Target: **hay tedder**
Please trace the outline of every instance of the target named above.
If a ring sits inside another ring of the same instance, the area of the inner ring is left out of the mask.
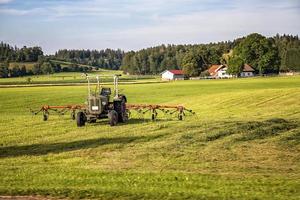
[[[99,76],[96,76],[97,82],[96,86],[95,91],[91,91],[91,85],[90,81],[91,77],[86,74],[85,75],[88,85],[88,93],[87,102],[84,104],[79,104],[59,106],[45,105],[41,107],[38,111],[31,110],[32,114],[36,115],[42,112],[44,121],[48,120],[50,112],[54,112],[60,115],[63,115],[70,111],[71,115],[71,118],[76,121],[78,127],[84,126],[86,122],[87,123],[95,123],[99,119],[108,118],[110,126],[114,126],[120,122],[126,122],[134,113],[141,117],[146,114],[150,114],[152,120],[156,120],[159,112],[169,116],[176,116],[179,120],[183,120],[184,116],[196,114],[191,110],[186,109],[184,106],[179,106],[144,104],[128,104],[127,99],[125,95],[119,93],[118,84],[118,80],[121,75],[114,75],[113,79],[114,81],[114,85],[113,98],[111,88],[100,85],[100,81]]]

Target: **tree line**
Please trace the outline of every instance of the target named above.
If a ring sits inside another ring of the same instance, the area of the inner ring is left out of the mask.
[[[50,57],[53,59],[70,62],[78,64],[81,64],[93,66],[99,68],[117,70],[120,68],[124,54],[124,51],[119,50],[121,49],[116,50],[108,49],[97,51],[99,50],[70,50],[65,49],[61,50],[58,50],[55,54],[55,55]]]
[[[8,44],[1,42],[0,45],[0,62],[8,61],[21,62],[34,62],[38,61],[38,58],[44,55],[41,47],[36,47],[38,46],[32,47],[27,47],[25,46],[21,48],[13,47]]]
[[[230,66],[228,70],[230,73],[235,74],[241,71],[245,63],[251,65],[258,74],[278,73],[280,71],[300,71],[300,42],[298,36],[286,35],[280,36],[278,33],[276,36],[268,38],[262,35],[254,33],[245,37],[237,39],[233,41],[228,41],[215,43],[191,45],[162,45],[155,47],[153,47],[134,52],[134,51],[127,52],[124,56],[121,68],[125,72],[133,74],[156,74],[168,69],[183,69],[186,74],[192,76],[197,76],[203,74],[207,75],[207,69],[213,64],[226,64]]]
[[[61,64],[53,61],[46,57],[40,57],[38,61],[34,63],[32,67],[26,67],[24,63],[11,63],[11,64],[7,61],[0,63],[0,78],[14,77],[18,77],[28,75],[36,75],[49,74],[61,72],[87,72],[92,71],[92,67],[83,66],[73,63],[66,67],[61,67]]]
[[[13,47],[1,41],[0,46],[0,78],[15,77],[30,75],[51,74],[57,72],[87,72],[92,70],[92,67],[82,66],[76,63],[72,63],[67,66],[62,67],[60,63],[55,61],[51,60],[51,56],[44,56],[43,52],[41,47],[27,47],[25,46],[21,48]],[[33,63],[33,66],[27,68],[28,63]]]
[[[30,74],[46,74],[64,71],[80,71],[84,72],[92,70],[93,68],[80,65],[88,65],[100,68],[116,70],[121,69],[126,73],[146,75],[147,74],[158,74],[167,69],[183,69],[187,75],[192,76],[207,75],[207,69],[213,64],[227,64],[229,74],[238,74],[243,68],[244,64],[248,64],[253,67],[258,74],[263,74],[293,71],[300,71],[300,41],[298,36],[286,35],[277,35],[273,37],[266,37],[257,33],[253,33],[248,36],[229,41],[205,44],[185,45],[162,45],[148,48],[137,51],[133,51],[125,52],[119,49],[117,50],[108,49],[102,50],[58,50],[54,55],[44,56],[41,47],[25,47],[21,48],[13,47],[5,43],[1,42],[0,47],[0,77],[19,76]],[[36,62],[32,69],[28,69],[21,64],[14,64],[10,67],[9,62]],[[58,61],[66,61],[72,63],[68,66],[61,66]]]

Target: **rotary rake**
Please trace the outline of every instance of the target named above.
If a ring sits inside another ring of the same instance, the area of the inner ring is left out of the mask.
[[[42,112],[43,116],[43,120],[47,121],[51,112],[55,113],[59,115],[65,115],[66,113],[70,113],[72,119],[75,120],[76,119],[77,126],[84,126],[86,122],[89,123],[95,123],[98,119],[109,118],[109,124],[113,126],[120,122],[126,122],[129,118],[134,118],[135,113],[139,118],[143,118],[148,114],[150,114],[152,120],[156,120],[160,112],[161,113],[169,118],[176,116],[179,120],[183,120],[184,117],[190,115],[195,115],[195,112],[186,108],[183,106],[159,105],[149,104],[127,104],[127,99],[125,95],[119,94],[118,85],[118,79],[120,75],[114,75],[114,95],[111,99],[111,89],[100,86],[99,80],[99,76],[96,76],[97,80],[97,86],[94,93],[91,91],[89,77],[86,73],[86,78],[88,81],[88,95],[86,104],[79,104],[59,106],[46,105],[42,106],[39,110],[35,111],[31,110],[32,114],[36,115]]]
[[[184,117],[190,115],[195,115],[195,112],[182,106],[161,105],[151,104],[149,105],[147,104],[127,104],[126,107],[129,111],[129,116],[133,116],[134,111],[135,112],[139,118],[144,118],[145,115],[150,114],[152,120],[156,120],[159,115],[159,114],[163,114],[163,116],[169,119],[170,118],[174,117],[174,116],[178,118],[178,120],[183,120]]]
[[[195,112],[186,108],[183,106],[156,105],[150,104],[151,105],[143,104],[126,104],[126,112],[128,113],[128,117],[131,118],[141,118],[145,119],[146,114],[150,114],[152,120],[156,120],[159,115],[162,114],[164,115],[162,116],[169,119],[177,116],[178,120],[183,120],[184,117],[189,116],[195,115]],[[47,121],[51,112],[60,115],[65,115],[66,113],[70,113],[71,119],[75,120],[76,118],[76,113],[80,111],[81,110],[85,109],[88,107],[85,105],[78,105],[74,104],[76,105],[54,106],[46,105],[42,106],[40,110],[36,111],[31,110],[32,114],[35,115],[40,114],[38,113],[43,113],[43,121]]]

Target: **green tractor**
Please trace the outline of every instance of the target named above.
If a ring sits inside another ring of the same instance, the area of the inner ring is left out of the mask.
[[[120,122],[126,122],[128,119],[128,111],[126,108],[126,104],[127,100],[125,95],[119,94],[118,87],[118,80],[120,75],[114,75],[114,93],[111,98],[112,93],[110,88],[100,86],[99,77],[100,76],[96,76],[97,81],[97,85],[94,92],[91,91],[90,82],[90,76],[85,75],[87,79],[88,83],[88,90],[87,105],[78,111],[76,115],[76,122],[78,127],[81,127],[85,125],[85,123],[95,123],[99,119],[108,118],[110,126],[114,126]],[[73,119],[75,119],[75,113],[73,113]]]

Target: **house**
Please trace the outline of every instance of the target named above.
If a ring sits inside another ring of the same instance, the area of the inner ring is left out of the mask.
[[[245,64],[243,70],[240,75],[242,77],[250,77],[254,76],[254,74],[255,70],[250,66],[251,65]]]
[[[209,73],[212,78],[231,78],[236,76],[232,75],[231,75],[226,72],[227,70],[227,66],[225,65],[212,65],[208,70]],[[245,63],[243,70],[240,74],[240,77],[250,77],[254,76],[254,71],[255,71],[250,65],[246,64]]]
[[[225,65],[212,65],[208,70],[209,73],[211,77],[216,78],[231,78],[234,76],[232,75],[231,75],[226,72],[227,68],[227,66]]]
[[[162,72],[161,75],[163,80],[184,80],[185,75],[184,74],[183,70],[166,70]]]

